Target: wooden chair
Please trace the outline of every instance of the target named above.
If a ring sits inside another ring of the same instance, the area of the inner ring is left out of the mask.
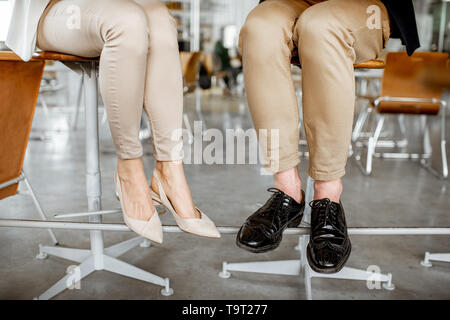
[[[361,164],[362,152],[357,153],[356,159],[364,175],[370,175],[372,171],[372,160],[374,156],[386,158],[406,158],[419,159],[424,166],[437,175],[444,178],[448,178],[448,170],[446,150],[445,123],[445,112],[446,102],[442,100],[442,88],[429,85],[421,80],[425,71],[438,68],[444,73],[450,72],[447,66],[448,53],[424,52],[417,52],[410,57],[405,52],[389,52],[386,58],[386,65],[383,77],[380,97],[373,101],[373,105],[378,117],[377,125],[367,143],[366,165]],[[423,153],[375,153],[383,126],[386,114],[405,114],[422,116],[423,142]],[[431,152],[430,129],[426,116],[436,116],[440,113],[441,119],[440,145],[441,155],[441,173],[430,166]]]
[[[214,57],[212,53],[203,53],[201,59],[201,63],[204,67],[205,68],[208,75],[212,77],[214,74],[214,65],[215,65],[214,61]]]
[[[44,61],[32,61],[28,64],[21,61],[8,60],[11,53],[7,52],[0,52],[0,101],[1,106],[0,119],[0,199],[16,195],[18,191],[19,182],[23,181],[27,187],[37,210],[43,220],[48,220],[25,173],[22,169],[28,141],[30,133],[32,121],[37,99],[44,67]],[[49,229],[50,236],[54,244],[58,243],[53,232]]]
[[[86,109],[86,192],[88,207],[88,212],[55,215],[55,219],[85,217],[89,217],[89,223],[62,221],[50,221],[43,224],[40,220],[0,219],[0,226],[11,227],[41,228],[45,225],[64,229],[81,230],[90,230],[90,240],[91,246],[90,250],[51,246],[39,246],[38,259],[45,259],[49,255],[60,257],[80,264],[41,295],[37,299],[49,299],[73,285],[96,270],[104,270],[146,282],[156,284],[163,287],[161,294],[167,296],[173,294],[168,278],[163,278],[133,266],[118,259],[121,255],[139,245],[148,247],[150,243],[139,236],[105,248],[101,230],[117,230],[130,231],[125,225],[109,225],[102,224],[102,215],[106,214],[121,213],[121,210],[102,210],[101,197],[101,185],[98,126],[98,87],[97,82],[98,58],[85,58],[53,52],[42,52],[32,58],[31,62],[24,62],[12,52],[0,52],[0,62],[1,80],[0,101],[7,101],[9,109],[3,108],[0,117],[0,137],[7,139],[8,143],[0,143],[0,159],[1,179],[15,181],[20,174],[33,112],[35,106],[44,64],[46,60],[69,62],[83,74],[83,81]],[[10,184],[1,193],[2,197],[15,194],[18,185]]]
[[[211,79],[212,86],[217,86],[219,81],[221,80],[225,83],[225,78],[227,77],[231,79],[233,74],[229,71],[222,71],[217,68],[220,64],[220,60],[217,55],[210,53],[204,53],[202,56],[201,61]],[[236,59],[238,58],[233,58]]]
[[[356,64],[354,64],[354,68],[357,69],[384,69],[385,67],[385,61],[380,59],[372,59]],[[291,60],[291,64],[295,65],[301,68],[301,64],[299,60],[298,56],[293,56]]]
[[[180,58],[182,70],[183,77],[184,93],[185,94],[195,91],[198,86],[199,64],[202,57],[202,52],[180,52]]]

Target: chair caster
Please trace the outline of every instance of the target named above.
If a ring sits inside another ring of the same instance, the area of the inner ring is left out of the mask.
[[[151,245],[151,241],[147,239],[144,239],[139,245],[140,247],[145,248],[149,248]]]
[[[174,292],[172,288],[170,288],[170,282],[169,278],[165,278],[165,287],[160,291],[161,295],[165,296],[169,296],[173,295]]]
[[[48,254],[44,252],[43,253],[42,246],[43,245],[39,244],[39,252],[36,256],[36,259],[39,260],[44,260],[48,258]]]
[[[426,267],[432,267],[432,263],[428,261],[423,260],[419,263],[423,266]]]
[[[424,260],[421,261],[420,264],[425,267],[432,267],[432,263],[429,261],[429,257],[430,253],[429,252],[425,252],[425,255]]]
[[[173,295],[174,292],[172,288],[167,288],[169,289],[164,288],[163,289],[162,288],[160,292],[161,294],[161,295],[165,296],[169,296]]]
[[[392,283],[383,283],[382,285],[384,289],[389,290],[387,291],[391,291],[395,290],[395,285]]]
[[[43,252],[41,252],[37,254],[36,257],[37,260],[44,260],[48,258],[48,257],[47,253]]]
[[[386,274],[388,275],[388,281],[383,283],[382,285],[384,289],[391,291],[393,291],[395,289],[395,285],[392,282],[392,274],[388,273],[390,274]]]
[[[231,273],[227,271],[227,262],[223,262],[223,264],[222,271],[218,274],[220,278],[227,279],[231,277]]]

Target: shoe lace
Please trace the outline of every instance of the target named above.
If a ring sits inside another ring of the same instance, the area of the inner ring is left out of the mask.
[[[309,204],[312,208],[316,209],[314,218],[317,222],[316,226],[315,226],[313,231],[316,237],[325,238],[344,239],[345,235],[343,231],[339,229],[338,214],[338,206],[334,204],[330,199],[326,198],[325,199],[315,200],[311,201]]]
[[[273,202],[271,203],[271,207],[275,209],[283,209],[283,210],[289,206],[289,199],[283,196],[285,195],[284,192],[277,188],[272,187],[267,189],[268,192],[271,192],[275,194],[275,198]]]
[[[272,187],[267,189],[268,192],[274,193],[275,197],[272,200],[270,204],[270,209],[280,212],[284,213],[284,211],[289,205],[289,199],[284,196],[284,192],[277,188]],[[275,220],[280,218],[272,213],[270,221],[265,220],[260,222],[255,228],[258,228],[269,237],[272,237],[276,232],[278,230],[273,227],[276,225],[280,222]],[[268,210],[260,216],[265,216],[269,215]]]

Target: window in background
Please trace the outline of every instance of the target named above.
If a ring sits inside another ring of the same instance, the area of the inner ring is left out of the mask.
[[[234,47],[237,42],[238,31],[236,26],[234,25],[229,25],[224,27],[223,38],[223,43],[224,47],[230,49],[234,48]]]

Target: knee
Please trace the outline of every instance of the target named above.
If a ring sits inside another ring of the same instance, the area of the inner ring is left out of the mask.
[[[311,48],[315,51],[314,47],[321,44],[324,44],[339,33],[339,27],[335,22],[333,17],[329,10],[325,11],[321,6],[312,6],[306,10],[299,18],[296,23],[294,33],[294,38],[300,43],[304,43],[308,44],[301,49],[306,49]]]
[[[165,5],[159,2],[153,2],[153,1],[146,4],[142,4],[143,11],[144,11],[147,19],[149,36],[149,46],[155,48],[162,48],[166,49],[171,48],[176,48],[178,51],[177,33],[177,29],[176,22]]]
[[[286,44],[283,28],[273,21],[268,21],[263,18],[251,13],[248,17],[241,30],[239,38],[239,48],[242,55],[250,55],[255,59],[265,59],[281,52],[283,44]]]
[[[106,24],[105,32],[104,36],[106,45],[111,44],[124,48],[130,49],[130,51],[138,55],[147,54],[148,48],[148,29],[147,20],[144,11],[138,5],[131,1],[129,2],[122,2],[120,8],[115,7],[108,11],[107,7],[103,13]]]
[[[315,10],[311,7],[304,12],[299,18],[295,26],[296,30],[301,38],[305,37],[312,38],[317,37],[321,37],[327,33],[328,28],[327,23],[328,25],[328,19],[327,19],[321,15],[316,14]]]

